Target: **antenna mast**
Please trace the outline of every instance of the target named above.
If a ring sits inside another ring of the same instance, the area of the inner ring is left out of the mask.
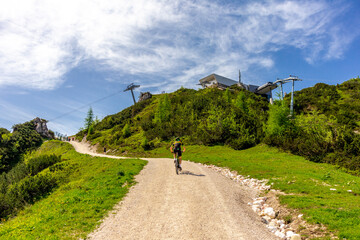
[[[131,83],[131,84],[127,86],[127,88],[123,91],[126,92],[124,91],[129,91],[130,90],[131,91],[134,103],[135,105],[136,103],[136,101],[134,96],[133,89],[140,87],[140,85],[134,85],[134,83]]]

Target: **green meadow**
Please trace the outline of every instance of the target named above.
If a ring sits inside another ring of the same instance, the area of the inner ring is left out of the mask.
[[[135,159],[114,159],[95,157],[77,153],[70,144],[57,141],[50,141],[43,144],[39,150],[33,153],[29,157],[40,156],[44,154],[52,154],[61,155],[62,161],[42,171],[40,174],[52,174],[57,181],[57,187],[32,205],[28,205],[23,209],[18,212],[16,216],[6,220],[4,218],[0,226],[0,239],[76,239],[85,238],[87,234],[94,230],[99,223],[114,206],[117,203],[124,197],[134,183],[134,176],[138,174],[146,163],[146,161]]]

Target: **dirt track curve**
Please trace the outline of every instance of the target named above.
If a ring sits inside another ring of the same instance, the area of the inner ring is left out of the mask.
[[[103,221],[98,229],[89,235],[88,239],[201,239],[228,239],[249,240],[256,239],[267,240],[278,239],[260,221],[258,217],[247,204],[258,193],[254,190],[241,186],[212,170],[195,163],[184,161],[182,174],[176,176],[172,159],[159,159],[144,159],[150,161],[136,178],[137,183],[128,194]],[[78,152],[94,155],[94,153],[90,152],[88,146],[81,143],[71,142]],[[100,154],[95,155],[108,157],[110,156]]]

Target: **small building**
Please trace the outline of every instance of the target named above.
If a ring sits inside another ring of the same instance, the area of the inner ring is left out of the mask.
[[[221,89],[225,89],[233,85],[237,85],[238,83],[238,82],[222,76],[216,74],[212,74],[208,76],[199,80],[200,84],[203,88],[207,88],[214,87]]]
[[[244,89],[259,95],[261,95],[265,97],[270,101],[272,97],[272,90],[278,87],[277,86],[277,85],[271,82],[268,82],[260,86],[255,85],[245,84],[240,81],[238,82],[222,76],[216,74],[212,74],[208,76],[199,80],[199,85],[200,85],[204,88],[211,88],[213,87],[218,88],[223,90],[230,87],[234,85],[236,85]]]
[[[152,94],[149,92],[141,92],[139,98],[139,102],[143,101],[152,97]]]

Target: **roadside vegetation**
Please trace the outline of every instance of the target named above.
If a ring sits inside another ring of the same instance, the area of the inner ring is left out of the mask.
[[[307,222],[315,224],[323,224],[340,239],[360,239],[360,196],[360,178],[344,172],[336,167],[328,164],[311,162],[302,157],[283,152],[275,148],[260,144],[255,147],[244,150],[235,150],[226,146],[203,146],[195,145],[187,146],[186,151],[183,155],[183,159],[206,164],[213,164],[217,166],[224,167],[237,171],[241,175],[248,176],[259,179],[268,179],[273,189],[281,190],[286,195],[278,195],[281,203],[290,208],[296,209],[303,213]],[[160,157],[172,157],[167,148],[160,148],[152,151],[156,155]],[[299,226],[298,232],[302,233],[305,226]],[[290,217],[286,221],[292,221]],[[311,236],[302,236],[311,238]]]
[[[287,108],[289,99],[283,102],[277,102],[270,107],[269,114],[264,142],[270,145],[279,147],[282,149],[304,157],[311,161],[329,163],[347,169],[351,174],[360,175],[360,82],[360,78],[355,78],[336,86],[331,86],[324,84],[318,84],[311,88],[303,89],[295,94],[296,111],[297,113],[294,118],[287,117]]]
[[[113,206],[121,200],[134,183],[134,176],[140,172],[146,162],[141,160],[131,159],[113,159],[94,157],[77,153],[70,144],[54,140],[46,142],[36,151],[26,156],[22,161],[6,174],[1,175],[0,181],[1,191],[0,195],[1,201],[0,205],[2,222],[0,226],[0,239],[75,239],[84,238],[98,226],[99,222]]]
[[[34,121],[30,121],[22,124],[17,124],[13,126],[13,133],[4,128],[0,128],[0,174],[8,171],[14,166],[21,160],[23,155],[27,152],[35,149],[40,146],[43,141],[43,139],[40,134],[36,132]]]

